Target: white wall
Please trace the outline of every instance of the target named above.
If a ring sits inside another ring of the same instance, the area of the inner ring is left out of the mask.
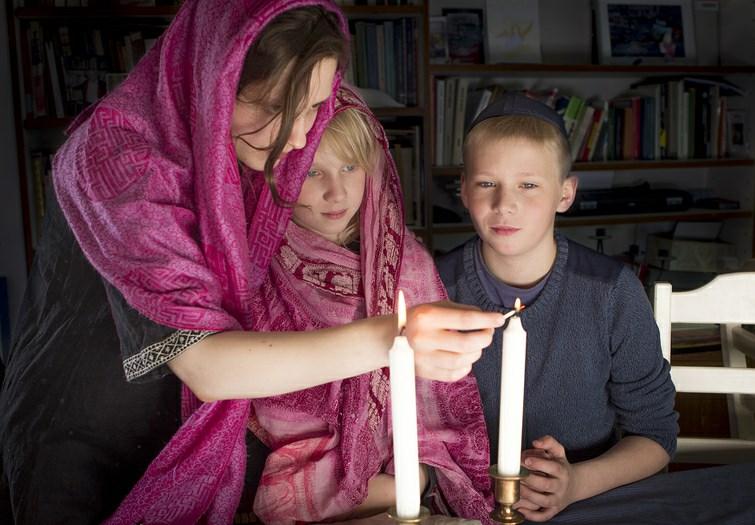
[[[6,12],[7,2],[0,4],[0,116],[0,190],[0,275],[7,277],[8,281],[9,305],[12,328],[14,325],[25,284],[26,274],[20,191],[13,114],[13,87],[11,78],[7,19],[10,14]]]

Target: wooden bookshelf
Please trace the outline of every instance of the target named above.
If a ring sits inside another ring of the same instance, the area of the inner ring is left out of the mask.
[[[515,74],[521,75],[538,74],[579,74],[594,75],[609,74],[614,75],[618,74],[630,76],[637,75],[711,75],[716,76],[736,74],[755,74],[755,66],[706,66],[684,65],[612,65],[590,64],[563,64],[517,63],[515,64],[430,64],[429,69],[431,75],[440,76],[495,76]]]
[[[755,166],[755,159],[723,158],[719,159],[700,159],[678,160],[644,161],[617,161],[595,162],[576,162],[573,166],[572,172],[597,171],[647,170],[698,168],[711,168],[745,166]],[[432,168],[433,175],[440,177],[451,177],[460,176],[462,166],[442,166]]]
[[[751,210],[714,210],[693,209],[683,212],[669,212],[626,214],[569,217],[561,216],[556,217],[556,227],[567,227],[654,223],[682,221],[718,221],[732,219],[752,219],[754,215]],[[432,233],[437,234],[474,233],[473,225],[466,223],[459,224],[436,224],[432,226]]]

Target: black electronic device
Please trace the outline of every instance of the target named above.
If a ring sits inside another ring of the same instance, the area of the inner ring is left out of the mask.
[[[685,191],[676,189],[651,189],[648,182],[628,187],[619,187],[607,189],[578,190],[574,203],[564,215],[569,216],[600,215],[663,212],[675,212],[688,210],[692,205],[693,200],[691,194]]]

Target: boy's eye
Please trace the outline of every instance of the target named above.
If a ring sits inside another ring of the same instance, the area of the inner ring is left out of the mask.
[[[538,187],[537,184],[531,183],[522,183],[522,185],[521,185],[523,189],[534,189]]]
[[[495,186],[496,185],[492,182],[488,181],[478,181],[477,184],[478,187],[485,188],[491,188]]]

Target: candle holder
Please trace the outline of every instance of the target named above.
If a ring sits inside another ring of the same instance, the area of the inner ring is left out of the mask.
[[[490,477],[494,480],[495,486],[495,493],[496,506],[489,516],[498,523],[511,524],[519,524],[524,522],[524,515],[511,507],[519,500],[520,494],[520,481],[528,476],[529,472],[526,468],[522,467],[518,475],[502,475],[498,473],[497,465],[492,465],[489,470]]]
[[[402,518],[397,515],[397,510],[395,506],[391,506],[387,511],[388,517],[396,523],[405,524],[415,524],[420,523],[430,517],[430,512],[427,507],[421,506],[419,516],[412,518]]]

